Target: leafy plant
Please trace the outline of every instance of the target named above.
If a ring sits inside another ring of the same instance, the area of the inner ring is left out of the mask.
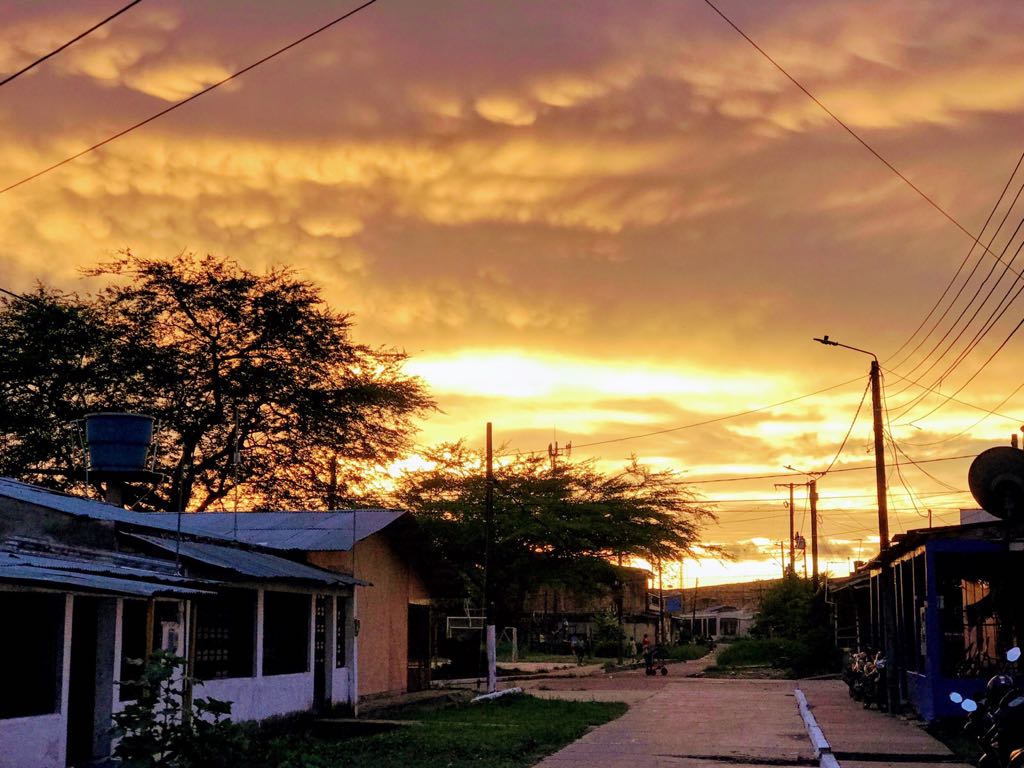
[[[194,686],[201,683],[184,675],[186,660],[164,651],[156,651],[146,660],[130,660],[131,664],[139,668],[139,677],[120,683],[138,692],[138,698],[113,715],[115,736],[120,738],[113,753],[130,768],[234,768],[247,762],[250,743],[242,728],[230,720],[231,703],[211,698],[196,698],[188,705],[186,692],[187,682]]]

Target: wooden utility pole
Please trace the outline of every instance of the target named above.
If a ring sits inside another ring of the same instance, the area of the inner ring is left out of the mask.
[[[488,668],[487,683],[487,693],[493,693],[497,690],[496,683],[496,644],[495,621],[492,596],[492,577],[494,528],[493,491],[494,481],[493,468],[492,425],[489,421],[486,426],[486,466],[485,499],[485,565],[484,588],[484,603]]]
[[[870,370],[872,401],[876,479],[876,491],[878,510],[878,521],[880,540],[880,548],[883,552],[889,548],[889,537],[887,507],[886,476],[882,414],[882,404],[880,382],[880,367],[877,359],[873,358]]]
[[[817,590],[819,579],[818,540],[817,499],[816,480],[813,479],[809,481],[809,502],[811,518],[812,578],[812,585],[814,590]]]
[[[877,356],[870,351],[835,342],[827,336],[813,339],[826,345],[843,347],[872,357],[870,369],[870,383],[872,398],[876,484],[880,546],[879,566],[881,571],[879,588],[883,628],[885,637],[885,653],[887,664],[887,695],[890,714],[898,714],[900,707],[900,668],[899,649],[896,639],[896,615],[895,586],[892,568],[885,558],[889,543],[883,422],[882,416],[881,374]]]
[[[794,488],[799,484],[791,483],[775,484],[775,488],[789,488],[789,570],[795,573],[795,531],[794,508]]]

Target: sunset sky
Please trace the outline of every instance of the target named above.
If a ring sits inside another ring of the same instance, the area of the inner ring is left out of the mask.
[[[0,196],[0,287],[25,292],[37,282],[80,292],[95,287],[78,272],[128,247],[143,256],[171,256],[185,250],[229,256],[252,270],[285,263],[319,285],[334,309],[355,313],[357,341],[405,348],[442,409],[421,425],[420,445],[461,438],[481,445],[487,420],[508,452],[543,450],[555,439],[612,470],[633,454],[652,466],[678,469],[719,513],[705,540],[730,549],[736,561],[685,564],[685,586],[778,574],[778,541],[789,536],[781,479],[705,482],[828,467],[848,430],[867,383],[868,356],[811,342],[822,334],[876,353],[886,368],[886,393],[901,466],[890,475],[890,529],[903,529],[955,522],[958,508],[976,506],[966,490],[966,458],[911,466],[908,462],[969,455],[1008,439],[1024,422],[1024,393],[1002,402],[1020,383],[1021,337],[1012,339],[953,402],[934,394],[906,410],[921,388],[900,381],[904,375],[950,394],[973,375],[1020,321],[1023,302],[1014,303],[949,377],[939,378],[1017,278],[1013,266],[951,353],[939,359],[1004,270],[978,248],[945,300],[910,346],[894,355],[934,307],[973,241],[857,142],[700,0],[380,1],[330,30],[123,139]],[[969,231],[979,233],[1024,149],[1024,4],[1005,2],[777,2],[716,0],[722,10],[842,120]],[[0,90],[0,189],[189,96],[359,4],[324,0],[145,0],[114,21]],[[124,5],[123,0],[0,0],[0,76],[18,69]],[[871,469],[834,473],[819,482],[823,566],[840,573],[878,547]],[[872,464],[869,399],[834,470]],[[822,394],[732,419],[666,432],[838,386]],[[1001,254],[1024,212],[1013,210],[990,248]],[[983,238],[986,244],[1024,180],[1022,168]],[[926,337],[975,264],[980,264],[946,318]],[[797,527],[809,536],[805,492],[797,490]]]

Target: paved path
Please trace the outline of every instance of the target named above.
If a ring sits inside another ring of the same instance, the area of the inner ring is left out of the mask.
[[[577,765],[599,768],[644,768],[648,766],[683,768],[738,766],[818,765],[795,702],[793,681],[743,681],[688,678],[679,675],[686,665],[673,665],[669,676],[650,678],[636,672],[572,681],[554,681],[529,690],[537,696],[628,701],[632,706],[624,716],[597,729],[541,762],[537,768],[566,768]]]
[[[862,705],[849,697],[847,686],[840,680],[822,680],[818,681],[800,681],[799,686],[806,696],[809,709],[822,730],[842,768],[886,768],[890,766],[909,768],[919,765],[944,765],[948,768],[970,768],[957,762],[948,748],[927,733],[919,723],[886,715],[875,710],[865,710]]]
[[[669,666],[669,676],[646,677],[641,670],[582,678],[530,681],[522,686],[538,697],[623,701],[631,705],[625,716],[600,727],[539,763],[537,768],[567,768],[578,765],[599,768],[724,768],[742,766],[753,768],[818,766],[818,759],[798,709],[795,693],[798,684],[842,768],[920,768],[925,765],[947,768],[970,768],[956,762],[949,750],[914,723],[865,709],[850,699],[842,681],[808,681],[713,679],[687,676],[700,668],[692,663]]]

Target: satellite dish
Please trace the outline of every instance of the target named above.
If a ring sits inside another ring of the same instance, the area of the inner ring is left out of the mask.
[[[971,493],[982,508],[996,517],[1005,519],[1024,517],[1024,451],[1006,446],[1000,446],[985,450],[974,459],[968,473],[968,483]]]

